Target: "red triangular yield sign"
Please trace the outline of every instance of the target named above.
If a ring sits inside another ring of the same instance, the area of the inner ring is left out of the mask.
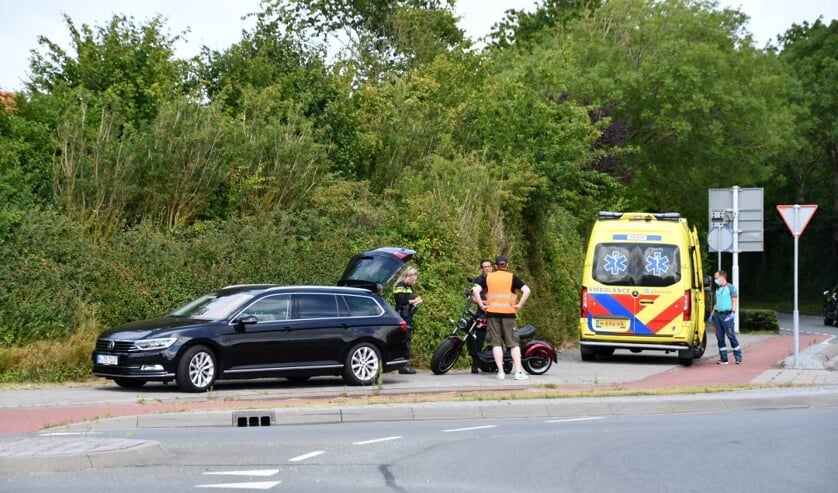
[[[777,205],[776,207],[792,235],[798,236],[802,234],[819,205],[801,205],[795,204],[793,205]]]

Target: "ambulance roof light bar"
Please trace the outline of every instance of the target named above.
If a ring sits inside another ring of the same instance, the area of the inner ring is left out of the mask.
[[[653,219],[660,220],[679,221],[681,217],[680,213],[675,212],[659,213],[629,213],[606,211],[600,211],[598,214],[598,219],[603,220],[613,220],[622,219],[640,221],[650,221]]]

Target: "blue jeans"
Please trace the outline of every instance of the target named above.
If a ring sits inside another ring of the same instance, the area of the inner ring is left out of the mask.
[[[725,333],[730,341],[734,355],[735,361],[742,362],[742,351],[735,333],[734,322],[734,316],[733,312],[723,313],[714,312],[713,318],[719,351],[720,361],[728,361],[727,348],[725,337]]]

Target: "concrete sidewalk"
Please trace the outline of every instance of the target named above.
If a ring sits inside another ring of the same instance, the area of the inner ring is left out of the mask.
[[[320,378],[301,384],[278,381],[221,384],[208,394],[181,394],[173,386],[151,385],[139,390],[126,390],[104,381],[85,386],[0,391],[0,475],[71,470],[111,466],[132,466],[164,462],[168,454],[157,443],[96,437],[91,435],[109,430],[190,426],[280,425],[399,420],[527,418],[686,412],[713,412],[737,409],[838,406],[838,373],[834,370],[838,354],[838,342],[826,335],[802,334],[796,368],[791,368],[792,336],[740,335],[745,357],[743,365],[716,366],[716,344],[710,344],[704,357],[689,368],[678,366],[674,355],[617,353],[605,361],[582,362],[575,350],[559,355],[559,362],[544,375],[530,377],[529,381],[496,380],[492,374],[473,374],[460,370],[437,376],[425,370],[415,375],[386,374],[380,387],[346,387],[334,378]],[[462,396],[476,393],[480,400]],[[763,389],[747,388],[756,385],[770,387]],[[623,395],[602,397],[609,392]]]

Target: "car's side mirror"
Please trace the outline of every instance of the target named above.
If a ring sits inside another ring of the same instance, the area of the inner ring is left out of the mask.
[[[258,319],[256,316],[250,315],[244,315],[236,320],[237,323],[243,325],[250,325],[258,323]]]
[[[710,290],[713,283],[713,280],[711,276],[705,274],[704,279],[704,289],[706,290]]]

